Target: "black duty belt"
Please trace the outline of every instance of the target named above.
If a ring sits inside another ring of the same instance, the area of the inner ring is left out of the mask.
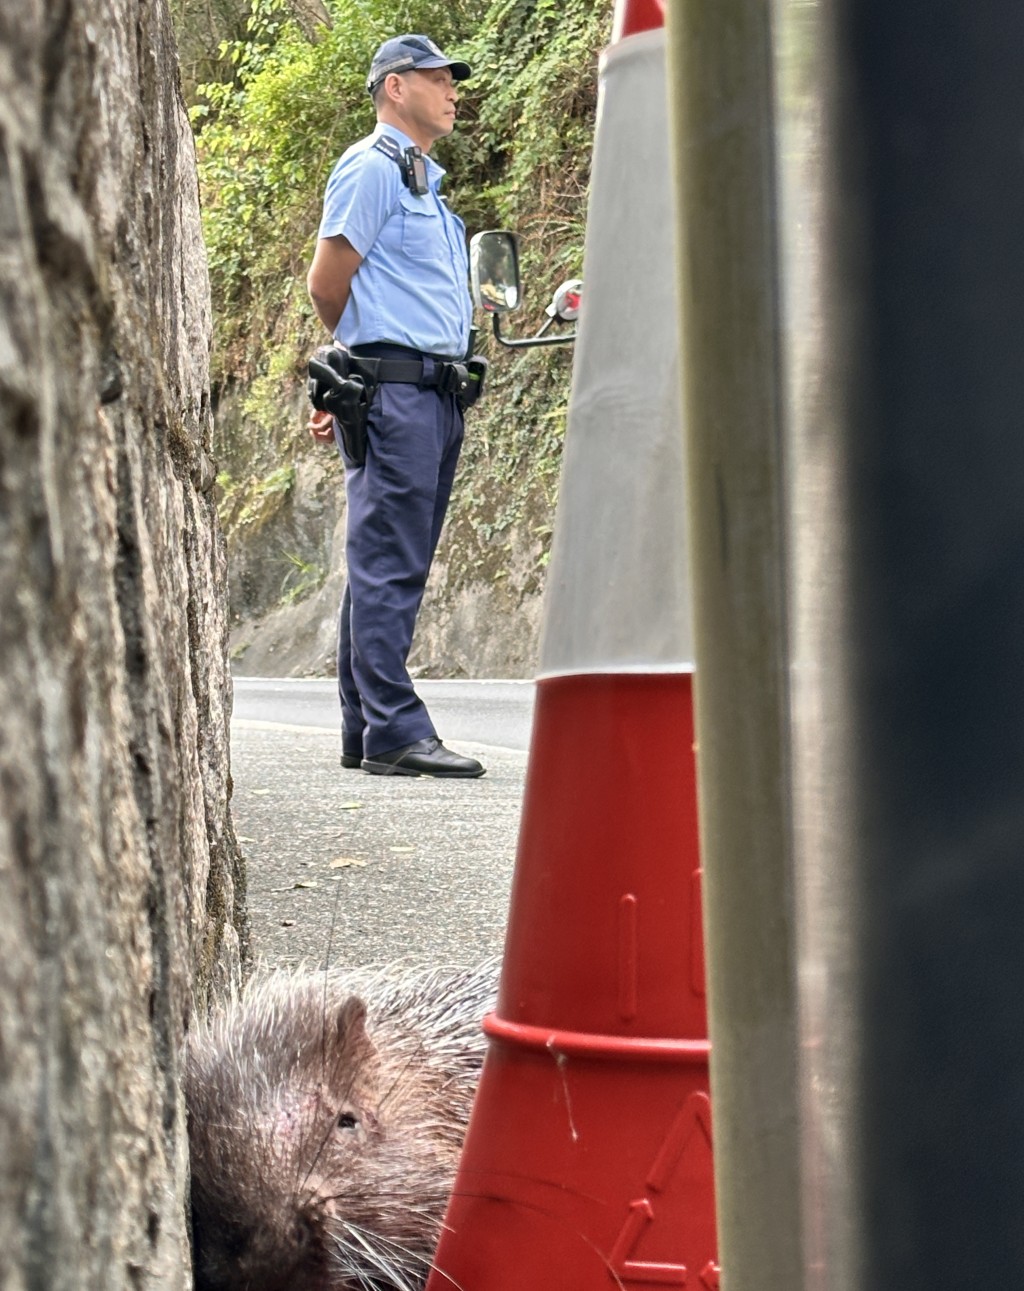
[[[374,358],[349,352],[349,368],[360,374],[369,385],[392,382],[416,385],[425,389],[435,388],[442,394],[457,394],[467,389],[470,379],[466,365],[449,361],[436,360],[430,361],[430,370],[425,372],[429,365],[421,359]]]

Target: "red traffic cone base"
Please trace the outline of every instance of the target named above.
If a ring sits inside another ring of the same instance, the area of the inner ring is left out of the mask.
[[[457,1286],[466,1291],[565,1291],[652,1284],[709,1290],[717,1287],[706,1015],[699,899],[691,680],[688,674],[557,677],[540,681],[498,1010],[484,1023],[491,1042],[429,1291]]]

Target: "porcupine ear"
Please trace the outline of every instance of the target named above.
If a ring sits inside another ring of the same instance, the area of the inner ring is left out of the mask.
[[[368,1033],[366,1025],[366,1005],[358,996],[351,996],[339,1006],[336,1017],[337,1058],[339,1070],[346,1073],[344,1097],[365,1110],[375,1106],[378,1100],[379,1064],[377,1050]]]
[[[376,1054],[376,1050],[368,1034],[366,1027],[366,1005],[358,996],[351,996],[339,1007],[336,1020],[337,1037],[342,1050],[350,1059],[365,1059]]]

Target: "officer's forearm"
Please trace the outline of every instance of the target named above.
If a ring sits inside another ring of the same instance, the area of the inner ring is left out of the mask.
[[[307,288],[317,315],[333,335],[348,302],[353,278],[361,262],[361,257],[343,235],[319,239],[307,277]]]
[[[310,285],[309,292],[316,313],[329,332],[333,335],[343,313],[349,297],[347,289],[343,296],[325,296],[315,293]]]

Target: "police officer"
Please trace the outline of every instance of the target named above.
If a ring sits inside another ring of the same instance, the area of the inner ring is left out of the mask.
[[[451,377],[468,349],[471,310],[464,225],[438,194],[444,171],[428,154],[433,144],[453,131],[458,97],[455,83],[471,76],[468,64],[450,59],[424,35],[403,35],[384,42],[373,58],[366,86],[378,112],[376,129],[342,154],[328,180],[318,241],[306,283],[317,314],[373,390],[365,427],[365,459],[361,463],[348,453],[337,423],[326,413],[313,413],[309,430],[318,439],[336,438],[346,465],[348,579],[341,607],[338,640],[338,674],[342,713],[342,766],[379,774],[477,777],[484,766],[443,746],[405,666],[426,580],[446,511],[463,436],[463,419]]]

